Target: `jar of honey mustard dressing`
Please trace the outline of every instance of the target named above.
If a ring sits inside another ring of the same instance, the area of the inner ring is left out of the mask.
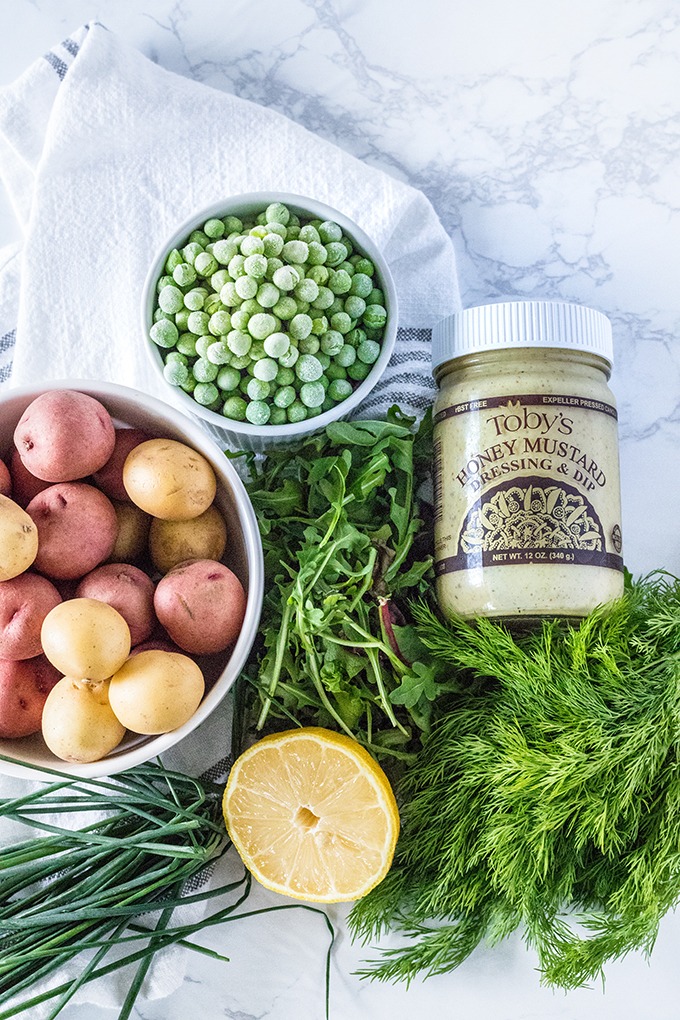
[[[530,300],[504,302],[469,308],[438,323],[433,332],[433,373],[440,389],[434,406],[435,562],[438,601],[446,614],[503,618],[580,617],[623,593],[623,573],[617,415],[614,398],[608,384],[613,358],[611,323],[595,309],[569,303]]]

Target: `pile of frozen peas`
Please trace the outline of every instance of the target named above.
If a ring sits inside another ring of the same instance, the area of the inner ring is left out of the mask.
[[[368,375],[379,356],[387,319],[384,294],[373,262],[360,251],[337,223],[298,215],[281,202],[273,202],[258,214],[244,219],[231,215],[210,218],[189,235],[183,247],[170,250],[158,283],[150,338],[162,351],[165,380],[191,394],[199,404],[231,419],[257,425],[285,425],[316,416],[345,400]]]

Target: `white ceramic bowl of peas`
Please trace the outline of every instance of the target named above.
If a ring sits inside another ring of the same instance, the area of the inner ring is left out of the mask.
[[[145,281],[142,304],[144,340],[156,373],[163,378],[173,399],[186,413],[197,416],[218,442],[260,452],[296,441],[324,428],[330,422],[349,417],[377,384],[392,355],[397,331],[397,297],[389,268],[375,244],[357,225],[339,211],[317,201],[292,194],[260,192],[236,196],[203,208],[181,224],[156,255]]]

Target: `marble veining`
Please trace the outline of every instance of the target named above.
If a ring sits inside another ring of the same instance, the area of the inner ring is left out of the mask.
[[[454,244],[464,305],[507,297],[555,298],[593,304],[612,318],[617,360],[611,384],[619,400],[625,559],[635,574],[661,566],[680,573],[680,543],[677,523],[680,402],[680,6],[672,0],[466,0],[448,5],[441,0],[176,0],[120,0],[114,5],[98,0],[8,0],[0,6],[0,85],[12,81],[27,65],[87,20],[98,19],[164,68],[274,109],[360,158],[421,190],[433,205]],[[677,1020],[679,918],[667,916],[650,963],[633,955],[609,968],[606,986],[563,994],[543,988],[518,934],[499,947],[476,952],[457,972],[404,986],[373,985],[351,975],[370,949],[351,944],[344,926],[345,907],[329,910],[337,931],[331,978],[332,1020],[405,1020],[414,1016],[490,1020]],[[323,1020],[323,974],[327,935],[320,918],[295,908],[266,922],[253,918],[205,930],[197,940],[231,957],[229,965],[190,952],[185,981],[166,998],[137,1002],[135,1020],[176,1020],[200,1015],[209,1020]],[[64,1020],[113,1020],[115,1011],[88,1003],[65,1008]],[[0,192],[0,246],[21,240],[19,228]],[[272,904],[274,897],[257,890],[254,905]],[[186,125],[200,144],[200,123]]]

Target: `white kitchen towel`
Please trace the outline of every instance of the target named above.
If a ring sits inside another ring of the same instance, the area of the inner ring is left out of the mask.
[[[0,389],[58,379],[110,380],[171,401],[171,392],[150,373],[141,330],[141,291],[150,261],[166,237],[198,208],[228,196],[253,191],[278,190],[312,197],[336,208],[358,223],[383,251],[395,281],[399,303],[399,329],[394,355],[381,383],[359,413],[380,416],[395,401],[407,412],[422,413],[435,393],[430,374],[430,329],[436,320],[460,308],[453,248],[428,200],[420,192],[357,159],[277,113],[162,69],[98,23],[84,26],[29,68],[15,83],[0,90],[0,174],[23,234],[19,244],[0,249]],[[170,764],[197,774],[212,765],[228,744],[228,705],[168,755]],[[182,981],[184,966],[166,953],[143,990],[146,997],[166,995]],[[86,986],[77,999],[115,1005],[124,993],[125,980],[109,979],[104,986]],[[11,795],[17,783],[0,777],[0,795]]]
[[[399,336],[392,362],[365,413],[380,414],[395,400],[407,410],[421,412],[432,401],[433,389],[429,366],[429,329],[436,320],[456,310],[459,303],[453,248],[428,200],[419,191],[366,164],[273,111],[184,78],[159,67],[96,22],[82,28],[0,93],[0,173],[24,233],[12,384],[64,378],[113,380],[170,400],[168,389],[150,371],[141,336],[141,290],[150,261],[166,237],[196,209],[226,196],[252,191],[279,190],[312,197],[337,208],[356,221],[383,251],[394,276],[399,302]]]

